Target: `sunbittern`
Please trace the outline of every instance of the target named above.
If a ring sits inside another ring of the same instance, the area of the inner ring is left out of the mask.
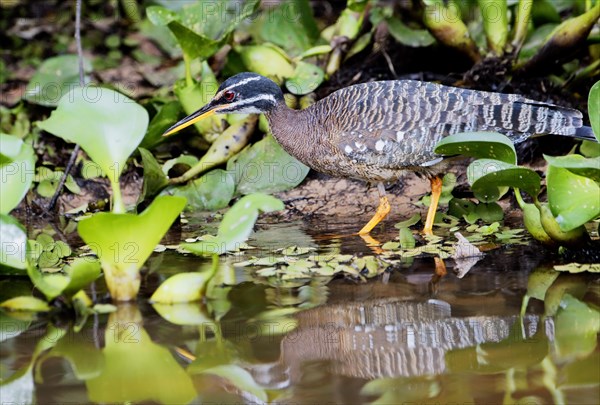
[[[422,173],[431,180],[432,196],[423,233],[431,234],[442,185],[440,176],[447,166],[447,159],[433,152],[435,145],[445,136],[461,132],[478,131],[495,131],[505,134],[516,144],[533,135],[554,134],[595,140],[591,128],[582,125],[582,115],[579,111],[533,100],[517,95],[470,90],[411,80],[369,82],[341,89],[303,110],[293,110],[286,106],[281,88],[270,79],[254,73],[240,73],[224,81],[211,101],[194,113],[178,122],[166,131],[164,135],[170,135],[214,113],[265,113],[274,137],[287,152],[314,170],[335,176],[353,178],[377,183],[380,201],[376,214],[358,233],[367,234],[390,212],[390,206],[382,183],[397,181],[406,170]]]

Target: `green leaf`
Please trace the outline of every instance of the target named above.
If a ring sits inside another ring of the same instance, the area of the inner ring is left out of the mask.
[[[256,34],[261,40],[256,42],[270,42],[278,45],[282,47],[291,55],[298,55],[310,48],[319,39],[319,29],[313,16],[312,8],[309,4],[308,0],[284,0],[281,4],[274,8],[270,9],[268,13],[262,13],[257,22],[259,30]]]
[[[176,101],[172,101],[163,105],[149,123],[148,129],[140,145],[142,148],[151,149],[163,142],[166,138],[162,136],[164,133],[173,123],[178,121],[178,119],[182,113],[182,107],[180,103]]]
[[[241,243],[246,241],[251,233],[259,213],[260,212],[269,212],[284,209],[283,203],[274,197],[264,194],[257,193],[242,197],[224,216],[217,233],[217,237],[209,241],[202,241],[195,243],[188,243],[180,245],[182,248],[196,254],[221,254],[237,248]]]
[[[600,182],[600,157],[590,158],[584,158],[583,156],[575,154],[570,155],[555,157],[544,155],[545,160],[552,166],[566,169],[580,176],[587,177],[597,182]]]
[[[572,273],[590,272],[588,273],[600,273],[600,264],[598,263],[587,264],[573,263],[562,265],[555,265],[553,270]]]
[[[566,169],[550,165],[547,171],[548,201],[552,212],[561,230],[566,232],[576,228],[597,217],[600,215],[600,185],[589,178],[575,174]]]
[[[129,300],[135,298],[140,282],[138,272],[166,232],[185,206],[186,201],[183,197],[167,196],[161,196],[156,198],[148,208],[139,215],[127,214],[100,213],[80,221],[78,225],[78,231],[80,236],[99,257],[111,295],[117,300]]]
[[[283,51],[278,48],[267,43],[267,44],[245,46],[239,50],[240,57],[248,70],[260,74],[269,78],[280,84],[286,79],[294,76],[295,72],[293,67],[288,58]]]
[[[87,394],[90,401],[101,403],[141,403],[186,404],[191,402],[197,395],[192,380],[166,347],[154,343],[144,328],[135,322],[124,320],[120,322],[111,316],[108,323],[114,327],[106,328],[105,337],[106,346],[102,350],[104,361],[104,366],[97,377],[86,380]]]
[[[159,193],[162,189],[168,185],[168,180],[161,167],[152,154],[146,149],[139,147],[138,149],[142,158],[143,167],[144,171],[142,192],[141,193],[139,201],[142,201],[146,198],[154,196]]]
[[[227,171],[234,175],[236,186],[236,193],[241,194],[249,194],[258,192],[267,193],[273,193],[288,190],[300,184],[308,174],[309,168],[290,155],[269,135],[250,147],[243,150],[235,157],[229,160],[227,164]]]
[[[516,164],[517,158],[513,143],[509,138],[504,135],[494,132],[470,132],[451,135],[444,138],[436,145],[435,153],[442,155],[460,155],[498,160],[510,164]]]
[[[435,38],[427,30],[419,29],[413,29],[406,25],[399,19],[395,17],[391,17],[386,20],[389,32],[396,41],[404,45],[412,47],[428,47],[436,42]]]
[[[227,172],[220,169],[216,169],[207,173],[201,177],[182,186],[168,188],[162,194],[166,194],[185,197],[187,200],[186,210],[195,211],[211,211],[226,207],[233,197],[235,189],[234,178]]]
[[[527,294],[530,297],[538,299],[543,301],[545,297],[546,293],[549,288],[554,282],[560,273],[551,268],[545,267],[538,267],[531,272],[528,277]]]
[[[39,127],[69,142],[78,143],[86,152],[94,162],[98,164],[110,180],[113,187],[114,207],[115,212],[124,212],[124,207],[121,200],[118,179],[125,167],[127,159],[141,141],[146,131],[148,124],[148,114],[145,109],[130,99],[119,93],[109,89],[88,86],[74,88],[61,99],[57,108],[48,119],[39,123]]]
[[[421,220],[421,215],[417,213],[407,220],[396,223],[394,226],[396,229],[407,228],[416,224]]]
[[[591,125],[596,138],[599,143],[600,141],[600,81],[597,81],[592,87],[589,94],[588,103],[588,112]]]
[[[240,366],[232,364],[227,364],[214,367],[204,370],[203,373],[214,375],[218,376],[228,381],[232,385],[242,392],[250,394],[253,398],[257,398],[259,401],[266,402],[268,399],[267,393],[264,388],[263,388],[255,382],[251,374]]]
[[[5,301],[0,303],[0,307],[5,308],[12,311],[19,311],[42,312],[46,312],[50,311],[50,308],[46,302],[32,296],[20,296]]]
[[[500,161],[491,159],[478,159],[470,164],[467,170],[467,176],[472,189],[478,199],[483,202],[492,202],[497,200],[500,196],[506,192],[506,187],[515,187],[520,188],[527,192],[533,197],[537,197],[540,190],[540,183],[541,179],[537,173],[530,169],[520,167]]]
[[[38,185],[36,189],[37,192],[41,197],[48,198],[53,196],[57,188],[57,184],[49,180],[42,180]]]
[[[44,61],[30,80],[25,91],[24,99],[32,103],[50,107],[57,106],[62,96],[68,93],[71,89],[80,85],[79,80],[79,61],[77,55],[64,55],[51,58]],[[84,72],[91,72],[91,65],[87,59],[84,59]]]
[[[208,282],[215,272],[211,271],[205,271],[203,272],[179,273],[165,280],[157,289],[149,300],[154,303],[165,304],[183,303],[202,300],[205,289]]]
[[[0,214],[0,265],[22,270],[27,268],[27,261],[28,247],[26,231],[22,225],[14,218],[8,215]]]
[[[580,358],[590,354],[594,351],[597,345],[597,335],[600,330],[600,315],[598,311],[589,307],[584,303],[567,293],[563,296],[560,306],[555,318],[555,334],[557,353],[560,359],[576,358]]]
[[[402,249],[411,249],[415,247],[416,243],[416,241],[410,229],[405,227],[399,229],[399,237],[400,245]]]
[[[70,298],[82,289],[86,287],[94,281],[100,276],[101,271],[99,262],[90,258],[76,258],[70,265],[66,266],[64,270],[69,280],[62,293]]]
[[[579,149],[581,154],[585,157],[592,158],[600,157],[600,143],[592,141],[584,140],[581,144]]]
[[[299,95],[303,95],[312,92],[323,82],[324,76],[324,71],[319,67],[313,64],[304,62],[298,62],[293,74],[286,82],[286,87],[292,94]]]
[[[34,177],[35,159],[35,155],[31,146],[15,136],[0,133],[0,178],[2,182],[2,191],[0,194],[0,214],[7,214],[17,206],[26,194],[30,187]]]

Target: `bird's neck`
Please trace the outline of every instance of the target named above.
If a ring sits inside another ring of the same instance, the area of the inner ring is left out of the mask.
[[[310,114],[306,114],[305,110],[294,110],[289,108],[284,102],[280,102],[275,108],[266,114],[272,134],[280,145],[291,155],[295,157],[302,162],[308,164],[312,155],[310,147],[313,143],[312,140],[314,133],[314,123],[310,123]]]

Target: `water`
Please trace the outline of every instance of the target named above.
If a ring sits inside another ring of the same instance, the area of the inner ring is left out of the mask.
[[[165,278],[182,271],[196,271],[211,265],[209,260],[170,251],[154,255],[147,263],[140,300],[135,304],[119,305],[116,312],[76,319],[70,314],[56,313],[49,318],[17,319],[1,314],[2,330],[0,350],[1,402],[53,404],[82,403],[229,403],[334,404],[469,403],[483,404],[518,403],[598,403],[600,389],[598,336],[588,324],[597,322],[597,312],[585,312],[587,307],[600,307],[600,278],[592,275],[561,274],[553,291],[567,292],[575,296],[552,316],[543,315],[554,302],[531,299],[526,315],[519,317],[530,275],[557,259],[541,255],[539,245],[505,247],[490,252],[461,279],[453,271],[452,261],[447,262],[448,274],[436,277],[434,259],[427,257],[392,265],[386,273],[366,281],[325,277],[297,280],[256,277],[250,267],[231,267],[251,254],[266,253],[272,245],[315,247],[320,251],[372,255],[372,251],[360,237],[323,238],[323,234],[348,234],[353,224],[303,226],[299,224],[263,225],[249,243],[259,248],[220,260],[221,269],[235,272],[236,285],[219,290],[222,295],[202,303],[162,307],[149,304],[146,299]],[[99,281],[89,293],[99,300],[106,298],[106,287]],[[180,235],[171,235],[172,243],[190,234],[197,225],[192,218]],[[394,229],[376,236],[388,241]]]

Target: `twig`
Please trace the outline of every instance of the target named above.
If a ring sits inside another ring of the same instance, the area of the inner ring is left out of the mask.
[[[75,36],[76,45],[79,65],[79,83],[82,88],[85,84],[85,75],[84,68],[83,51],[81,41],[81,6],[82,0],[76,0]],[[76,144],[72,152],[64,172],[60,180],[56,190],[48,206],[48,211],[52,211],[55,207],[58,199],[64,187],[65,183],[79,153],[80,149],[79,144]]]

